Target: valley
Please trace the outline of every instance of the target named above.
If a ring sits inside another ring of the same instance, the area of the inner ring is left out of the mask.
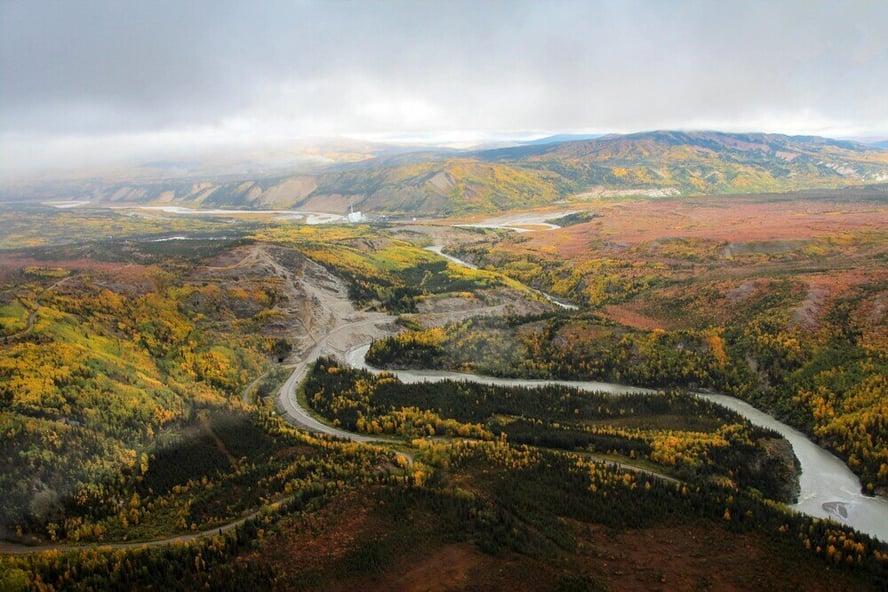
[[[45,182],[20,182],[0,191],[0,202],[58,202],[65,207],[87,202],[95,206],[129,207],[135,204],[170,211],[262,211],[323,212],[322,219],[347,215],[352,208],[383,218],[441,217],[487,214],[596,200],[653,199],[723,195],[776,194],[806,190],[828,196],[831,190],[852,188],[859,191],[888,182],[888,151],[868,144],[815,137],[752,133],[654,131],[541,144],[523,143],[503,148],[453,150],[433,147],[392,147],[373,145],[362,147],[358,160],[348,150],[323,163],[264,173],[240,172],[201,174],[200,169],[173,176],[162,170],[133,179],[110,173]]]
[[[137,216],[90,206],[1,211],[9,220],[0,263],[2,331],[4,544],[0,572],[4,584],[37,575],[51,589],[93,581],[141,583],[158,560],[176,567],[177,587],[267,585],[331,589],[363,584],[406,586],[417,578],[484,578],[479,570],[506,568],[551,590],[567,585],[649,587],[662,577],[690,588],[761,580],[726,558],[741,546],[769,549],[757,558],[757,574],[774,574],[792,564],[795,584],[813,589],[878,589],[885,580],[886,506],[882,491],[884,377],[884,199],[851,190],[845,193],[642,201],[611,198],[509,215],[395,223],[310,225],[273,214],[192,216],[173,211]],[[703,390],[727,392],[783,420],[774,421],[753,410],[738,415],[693,394]],[[691,555],[645,556],[639,543],[667,532]],[[694,547],[694,538],[725,540],[718,576],[698,562],[717,554]],[[593,552],[607,540],[619,540],[618,552]]]
[[[883,592],[888,590],[888,117],[888,3],[869,0],[617,1],[613,0],[190,2],[0,1],[0,592],[366,592],[614,592]]]

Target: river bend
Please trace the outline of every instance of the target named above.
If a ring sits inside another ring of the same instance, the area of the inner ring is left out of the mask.
[[[881,496],[871,497],[861,494],[862,487],[858,478],[839,458],[810,441],[804,434],[743,401],[726,395],[697,393],[701,397],[726,407],[744,416],[753,424],[776,431],[789,441],[801,467],[799,500],[790,508],[813,516],[840,521],[884,541],[888,541],[888,498]],[[457,379],[462,380],[476,380],[489,384],[499,384],[507,386],[539,386],[543,384],[559,384],[586,390],[599,390],[611,393],[643,390],[619,385],[568,381],[527,381],[515,379],[504,380],[457,373],[413,371],[393,373],[404,381]],[[349,363],[357,367],[367,367],[362,358],[368,347],[350,353]],[[429,248],[453,263],[471,268],[476,266],[441,252],[440,248]],[[552,300],[551,295],[543,295]]]
[[[870,497],[862,495],[860,481],[840,459],[812,442],[802,433],[741,400],[725,395],[696,393],[701,397],[730,409],[745,417],[753,424],[776,431],[789,441],[801,466],[799,501],[789,508],[817,517],[833,519],[882,540],[888,540],[888,498],[880,496]],[[616,394],[635,392],[653,392],[647,389],[609,383],[585,381],[510,379],[436,370],[386,370],[403,382],[408,383],[460,380],[500,386],[538,387],[548,385],[561,385],[588,391],[598,391]],[[379,373],[364,360],[370,345],[364,345],[347,351],[345,362],[352,367]]]

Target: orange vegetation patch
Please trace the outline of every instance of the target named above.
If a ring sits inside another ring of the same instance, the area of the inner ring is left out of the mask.
[[[604,307],[605,315],[619,324],[645,330],[653,330],[657,329],[668,330],[672,330],[680,328],[675,324],[662,319],[658,319],[648,316],[637,310],[638,305],[630,303],[629,304],[613,305],[608,305]]]
[[[401,562],[373,581],[374,589],[396,592],[443,592],[451,590],[465,590],[491,572],[497,573],[497,561],[491,556],[482,554],[475,546],[466,543],[446,545],[435,549],[427,555]]]
[[[793,321],[797,323],[803,328],[809,330],[819,329],[822,313],[829,301],[848,295],[856,287],[863,284],[870,284],[880,281],[888,281],[888,271],[878,271],[854,269],[852,270],[837,270],[827,274],[802,275],[797,278],[807,284],[807,290],[803,301],[793,312]]]
[[[130,263],[97,261],[89,259],[63,260],[46,261],[37,259],[0,256],[0,283],[21,282],[23,277],[28,281],[29,277],[22,275],[26,268],[49,268],[63,270],[73,275],[86,272],[101,278],[98,284],[116,291],[128,291],[144,292],[152,286],[151,278],[155,275],[156,267]]]
[[[677,237],[737,242],[747,242],[823,238],[866,231],[883,232],[888,225],[888,205],[869,202],[843,202],[798,200],[770,202],[761,202],[729,197],[708,197],[678,200],[613,203],[596,203],[592,209],[601,216],[588,223],[568,227],[558,230],[530,235],[531,245],[538,248],[553,244],[562,257],[580,257],[587,251],[589,244],[599,241],[632,245],[643,242]]]
[[[395,592],[429,592],[503,590],[557,590],[558,574],[553,573],[552,564],[525,556],[507,552],[500,555],[492,555],[484,553],[471,543],[445,543],[438,546],[423,544],[412,552],[396,559],[393,564],[378,575],[350,578],[330,583],[323,588],[332,592],[350,592],[354,590],[383,590]]]
[[[132,278],[143,277],[150,268],[140,264],[100,261],[89,259],[57,260],[49,261],[23,257],[6,256],[0,256],[0,273],[7,273],[28,267],[48,267],[59,268],[74,271],[99,271]]]
[[[301,568],[311,569],[326,565],[340,558],[356,546],[358,542],[372,536],[369,531],[368,519],[371,510],[355,499],[345,507],[339,504],[327,506],[315,513],[307,514],[296,520],[296,524],[285,532],[281,545],[275,545],[271,554],[285,563],[297,560]]]
[[[874,270],[848,269],[846,270],[833,270],[828,273],[804,274],[796,276],[799,280],[807,282],[811,290],[822,290],[828,292],[831,297],[846,295],[855,287],[866,284],[871,284],[877,281],[888,281],[888,270]]]
[[[768,539],[761,533],[727,533],[718,526],[664,526],[628,531],[612,536],[602,526],[578,524],[580,563],[596,581],[607,583],[604,589],[613,590],[647,592],[653,590],[711,590],[728,591],[797,590],[833,592],[862,589],[861,583],[851,574],[828,569],[825,563],[813,556],[800,561],[797,554],[785,556],[781,544]]]
[[[365,492],[346,495],[315,512],[296,518],[277,535],[264,541],[261,553],[242,560],[251,561],[258,560],[273,568],[277,575],[276,581],[280,590],[305,589],[345,592],[355,590],[434,591],[456,590],[551,589],[551,576],[545,564],[519,555],[493,556],[484,553],[471,543],[444,542],[437,536],[438,522],[434,516],[421,512],[411,512],[392,521],[393,517],[381,502]],[[417,542],[398,551],[369,573],[348,573],[349,556],[358,549],[376,545],[399,529],[408,529]]]

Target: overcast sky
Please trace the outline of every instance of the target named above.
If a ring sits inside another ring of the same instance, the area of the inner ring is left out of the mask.
[[[46,166],[95,166],[112,159],[286,143],[307,136],[351,135],[364,138],[419,137],[456,140],[482,138],[505,132],[544,134],[563,131],[624,132],[669,128],[806,133],[836,136],[888,136],[888,2],[883,0],[539,1],[367,1],[303,0],[250,2],[133,0],[89,1],[0,1],[0,176],[18,176]]]

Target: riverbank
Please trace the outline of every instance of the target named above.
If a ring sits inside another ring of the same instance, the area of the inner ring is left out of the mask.
[[[699,394],[703,397],[736,411],[757,425],[769,428],[779,433],[790,442],[801,468],[799,501],[791,509],[816,517],[834,520],[848,525],[882,540],[888,540],[888,499],[879,496],[869,497],[862,495],[860,481],[841,460],[812,442],[803,434],[738,399],[724,395]],[[396,317],[378,312],[370,321],[355,321],[356,311],[340,289],[320,297],[330,300],[324,304],[328,309],[341,311],[328,336],[305,358],[305,365],[322,355],[335,355],[352,367],[373,370],[364,359],[371,341],[397,332]],[[391,372],[404,382],[455,380],[471,380],[503,386],[537,387],[552,384],[569,386],[588,391],[602,391],[611,393],[632,392],[646,392],[641,388],[609,383],[548,380],[507,379],[443,371],[397,370]],[[301,408],[295,394],[295,382],[288,382],[289,386],[282,388],[278,398],[279,405]],[[287,416],[295,423],[301,426],[299,412],[294,411]],[[367,437],[358,434],[332,434],[353,439]],[[324,429],[312,423],[310,429],[330,432]],[[293,372],[292,379],[298,372],[305,373],[304,365]],[[335,341],[340,347],[333,347]]]

